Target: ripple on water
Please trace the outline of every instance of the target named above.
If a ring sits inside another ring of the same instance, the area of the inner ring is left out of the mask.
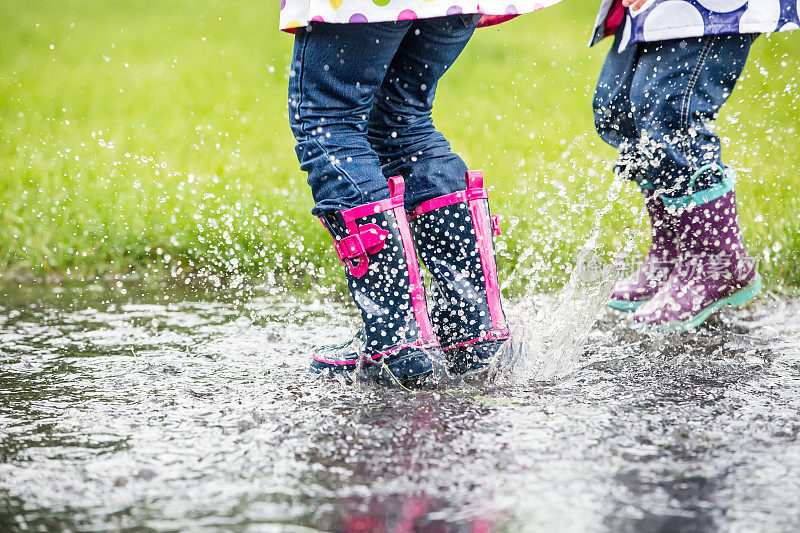
[[[340,305],[286,297],[257,296],[240,302],[217,295],[171,294],[167,303],[155,293],[108,294],[74,288],[55,294],[29,288],[6,295],[0,314],[0,526],[85,529],[143,525],[158,529],[287,524],[331,530],[415,529],[688,529],[793,530],[800,526],[800,301],[767,296],[745,311],[728,312],[695,334],[650,334],[635,330],[611,311],[585,317],[556,298],[543,297],[513,305],[510,315],[541,318],[522,324],[532,339],[513,355],[524,366],[508,379],[463,383],[413,393],[362,384],[355,387],[312,378],[306,371],[313,345],[348,336],[354,314]],[[599,310],[598,301],[584,306],[584,314]],[[549,327],[550,337],[536,336]]]

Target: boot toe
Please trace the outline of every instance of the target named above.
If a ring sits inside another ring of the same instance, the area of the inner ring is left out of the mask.
[[[435,353],[431,350],[413,347],[406,347],[391,355],[386,356],[381,360],[375,360],[374,364],[380,366],[380,380],[388,384],[399,384],[403,385],[418,384],[433,372],[434,367],[432,358],[438,355],[443,358],[439,353]],[[435,352],[440,352],[440,348],[436,348]]]
[[[462,374],[487,367],[499,351],[510,344],[508,339],[500,340],[486,341],[463,346],[450,349],[445,352],[449,367],[450,372],[456,374]]]

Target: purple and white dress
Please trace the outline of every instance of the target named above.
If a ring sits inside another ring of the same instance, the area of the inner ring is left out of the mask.
[[[335,23],[350,23],[383,22],[431,18],[457,14],[484,14],[478,26],[487,26],[506,21],[518,15],[535,11],[556,4],[562,0],[470,0],[281,0],[280,29],[288,31],[308,25],[312,21]]]
[[[622,7],[621,0],[602,0],[590,44],[594,45],[605,37],[615,33],[620,24],[624,24],[620,50],[636,43],[734,33],[767,33],[800,29],[800,0],[652,0],[636,12]]]

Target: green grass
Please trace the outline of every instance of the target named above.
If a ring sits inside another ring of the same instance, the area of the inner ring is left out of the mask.
[[[277,280],[276,284],[310,284],[333,289],[342,288],[340,269],[325,232],[309,213],[312,203],[294,154],[286,113],[286,78],[292,37],[277,31],[277,2],[119,1],[111,3],[65,1],[3,2],[0,39],[0,280],[27,275],[84,278],[132,273],[150,277]],[[498,246],[508,291],[553,289],[563,283],[578,248],[588,237],[596,212],[605,205],[613,153],[594,133],[590,105],[593,86],[609,41],[590,50],[585,46],[595,3],[570,0],[561,5],[479,33],[439,87],[435,120],[471,167],[483,169],[493,190],[493,209],[503,217],[505,232]],[[800,285],[800,225],[797,196],[800,189],[800,35],[790,34],[758,39],[744,76],[717,125],[725,141],[727,161],[741,169],[739,193],[747,239],[770,288],[788,288]],[[636,189],[628,184],[602,220],[600,251],[607,254],[625,245],[627,228],[642,228]]]

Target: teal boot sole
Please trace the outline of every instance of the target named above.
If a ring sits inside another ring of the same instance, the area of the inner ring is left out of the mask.
[[[634,311],[649,300],[630,301],[622,300],[616,300],[612,299],[606,304],[610,307],[616,310],[624,312],[632,312]]]

